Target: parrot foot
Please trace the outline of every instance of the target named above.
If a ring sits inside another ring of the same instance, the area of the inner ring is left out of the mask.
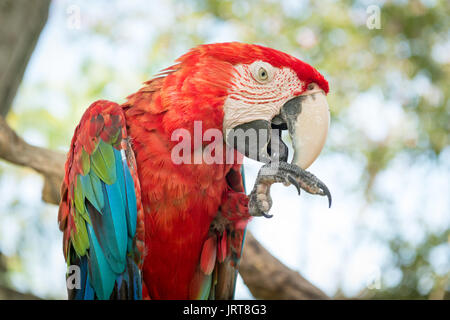
[[[298,167],[298,166],[284,162],[281,162],[276,165],[272,164],[267,164],[262,167],[259,172],[253,189],[249,196],[249,213],[253,216],[263,216],[270,219],[273,215],[268,214],[268,212],[272,206],[272,200],[270,194],[270,188],[273,183],[283,183],[285,186],[294,185],[297,189],[299,196],[302,189],[311,194],[316,194],[324,196],[327,196],[330,208],[332,200],[329,190],[324,183],[311,173]]]

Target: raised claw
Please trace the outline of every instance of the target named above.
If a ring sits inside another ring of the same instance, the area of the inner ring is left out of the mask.
[[[315,194],[327,196],[329,207],[331,207],[332,199],[330,192],[326,185],[311,173],[302,169],[295,165],[284,162],[282,162],[275,164],[265,164],[259,171],[254,188],[250,194],[249,205],[249,213],[254,216],[263,216],[270,219],[272,215],[267,214],[273,204],[270,195],[270,189],[271,185],[278,182],[287,185],[291,184],[295,186],[300,196],[301,189],[302,189],[311,194]]]

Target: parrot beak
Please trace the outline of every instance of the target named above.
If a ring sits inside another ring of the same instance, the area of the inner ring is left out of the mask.
[[[263,120],[255,120],[237,126],[226,133],[226,140],[227,144],[251,159],[266,163],[270,163],[276,159],[280,161],[287,162],[288,158],[288,148],[281,139],[281,129],[269,121]]]
[[[312,89],[286,102],[281,109],[280,116],[283,121],[287,124],[287,128],[292,141],[294,151],[294,155],[292,163],[305,170],[313,163],[320,153],[324,146],[326,140],[330,122],[330,114],[328,105],[325,94],[321,89]]]
[[[226,141],[228,145],[232,146],[241,153],[250,158],[261,162],[268,163],[277,161],[284,162],[288,162],[288,149],[281,137],[281,131],[287,129],[291,138],[294,151],[294,155],[292,163],[305,170],[313,163],[320,153],[325,143],[328,131],[330,120],[329,108],[324,91],[314,85],[313,89],[308,90],[300,95],[289,100],[282,107],[279,114],[274,117],[271,121],[263,120],[255,120],[237,126],[226,134]]]

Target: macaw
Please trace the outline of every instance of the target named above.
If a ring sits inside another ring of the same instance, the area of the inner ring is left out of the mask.
[[[325,185],[305,169],[314,161],[324,146],[330,119],[326,96],[330,88],[324,77],[310,65],[288,54],[258,45],[231,42],[197,46],[176,60],[175,64],[156,75],[121,105],[105,100],[96,101],[86,110],[74,133],[67,158],[58,217],[59,227],[63,234],[63,251],[68,266],[67,281],[69,299],[229,299],[233,298],[247,223],[252,216],[267,216],[272,204],[269,192],[271,184],[281,182],[312,193],[331,197]],[[249,197],[245,194],[241,166],[243,154],[265,164]],[[196,123],[201,123],[202,142],[188,141],[181,153],[174,152],[180,142],[179,131],[193,135]],[[281,139],[281,130],[287,130],[293,142],[294,156],[292,163],[288,163],[287,147]],[[212,156],[222,161],[203,161],[202,154],[210,144],[218,152]],[[211,129],[224,135],[206,138],[206,132]],[[245,138],[253,131],[266,133],[257,136],[255,140]],[[231,153],[232,162],[227,160],[220,150]],[[173,161],[182,153],[182,159],[191,161]]]

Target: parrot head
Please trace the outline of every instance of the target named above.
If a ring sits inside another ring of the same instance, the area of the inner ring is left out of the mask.
[[[247,156],[258,161],[269,163],[275,158],[287,162],[287,148],[281,139],[281,130],[288,130],[293,144],[294,154],[293,163],[303,169],[308,168],[318,156],[325,143],[330,121],[330,115],[326,96],[329,90],[328,82],[318,71],[308,64],[288,54],[269,48],[257,45],[232,42],[209,44],[198,46],[179,58],[175,66],[168,68],[166,72],[178,71],[178,76],[167,81],[179,91],[183,91],[185,95],[178,97],[178,112],[186,116],[202,113],[205,118],[215,118],[216,114],[211,107],[221,112],[221,127],[226,143]],[[185,110],[187,105],[195,105],[195,112]],[[171,95],[170,100],[177,100],[176,95]]]

